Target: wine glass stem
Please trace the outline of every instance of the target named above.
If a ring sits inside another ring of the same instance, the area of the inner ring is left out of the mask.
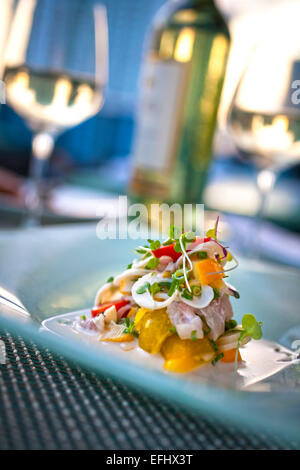
[[[252,235],[253,236],[252,243],[252,257],[259,258],[260,249],[259,248],[263,222],[266,210],[269,197],[274,188],[277,179],[278,173],[277,168],[271,167],[267,169],[260,170],[257,176],[257,187],[259,195],[259,206],[254,220],[255,228]]]
[[[42,196],[43,182],[46,168],[54,147],[54,138],[51,134],[43,132],[34,134],[32,141],[32,153],[29,174],[29,180],[26,191],[25,198],[25,203],[26,211],[24,223],[25,226],[35,226],[40,225],[43,208],[43,200]]]

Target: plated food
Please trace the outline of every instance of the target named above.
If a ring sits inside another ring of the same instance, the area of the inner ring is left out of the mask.
[[[238,266],[237,258],[218,240],[218,218],[215,227],[207,232],[206,237],[200,237],[192,232],[183,232],[171,226],[169,238],[163,242],[149,239],[147,245],[138,247],[135,251],[136,259],[121,273],[108,279],[97,293],[94,306],[89,315],[82,315],[76,325],[82,332],[97,334],[100,342],[120,343],[125,351],[138,347],[150,354],[161,355],[164,359],[164,367],[167,371],[181,373],[188,372],[206,363],[231,362],[237,367],[243,356],[241,348],[252,339],[258,340],[262,337],[261,322],[257,322],[254,316],[250,314],[244,315],[241,326],[235,321],[230,298],[240,298],[237,289],[227,282],[228,277],[227,273]]]

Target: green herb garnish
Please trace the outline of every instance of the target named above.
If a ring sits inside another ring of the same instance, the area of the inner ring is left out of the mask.
[[[179,253],[183,253],[182,246],[186,249],[186,244],[192,242],[196,239],[196,235],[193,231],[184,232],[184,229],[181,230],[176,227],[173,224],[170,228],[169,237],[170,237],[168,241],[163,243],[163,245],[167,245],[175,242],[174,247],[175,252]]]
[[[200,317],[202,321],[204,326],[203,328],[203,332],[206,337],[211,331],[211,329],[208,325],[204,316],[200,316]]]
[[[181,295],[183,297],[189,300],[193,300],[193,296],[192,293],[190,293],[188,289],[184,289],[184,290]]]
[[[114,280],[114,276],[113,278],[112,276],[108,278],[106,282],[108,283],[112,283]]]
[[[215,366],[217,362],[223,358],[224,357],[224,353],[221,353],[217,355],[211,362],[212,365]]]
[[[209,341],[214,351],[216,352],[218,351],[218,347],[215,341],[211,339],[209,339]]]
[[[175,326],[171,326],[169,329],[170,332],[177,335],[178,337],[178,334]]]
[[[239,292],[235,291],[233,291],[233,296],[237,299],[241,298],[240,297],[240,296]]]
[[[217,288],[213,288],[214,293],[214,297],[213,300],[218,300],[216,299],[220,298],[220,293],[218,289]]]
[[[128,265],[126,269],[127,269],[127,270],[132,268],[133,264],[134,263],[132,263]]]
[[[149,289],[150,285],[150,283],[148,282],[146,282],[136,290],[137,295],[138,294],[143,294]]]
[[[154,240],[148,239],[149,245],[149,246],[152,251],[160,247],[161,245],[160,241],[158,240],[152,241]]]
[[[217,240],[217,231],[219,219],[219,218],[218,216],[215,224],[215,227],[214,228],[207,231],[206,236],[214,239]]]
[[[191,334],[191,339],[192,341],[196,341],[197,339],[197,331],[195,330],[193,330]]]
[[[186,231],[183,235],[183,239],[188,242],[192,242],[195,241],[196,237],[195,233],[191,231],[187,232]]]
[[[59,319],[58,318],[57,323],[64,325],[68,325],[72,324],[72,321],[69,319]]]
[[[82,320],[86,320],[86,315],[81,315],[80,318]]]
[[[208,255],[206,251],[198,251],[197,254],[198,259],[207,259],[208,257]]]
[[[159,286],[162,287],[170,287],[170,284],[173,282],[171,281],[161,281],[160,283],[159,281]]]
[[[174,251],[178,253],[182,253],[181,245],[180,244],[179,240],[176,240],[174,248]]]
[[[168,292],[168,296],[171,297],[174,293],[179,284],[179,282],[175,279],[174,278],[171,284]]]
[[[175,242],[173,240],[169,238],[169,239],[162,243],[163,246],[168,246],[173,244]]]
[[[160,292],[160,285],[157,283],[153,283],[149,288],[149,290],[152,296],[159,292]]]
[[[169,289],[168,294],[168,296],[172,296],[177,288],[180,292],[182,289],[182,287],[180,286],[184,285],[185,281],[184,277],[177,278],[176,275],[177,272],[182,270],[177,270],[172,276],[172,282]]]
[[[262,331],[261,327],[263,324],[263,322],[257,322],[256,318],[251,314],[247,314],[243,316],[242,321],[242,325],[243,329],[240,336],[241,342],[245,337],[250,336],[254,339],[257,340],[261,339],[262,335]]]
[[[184,274],[183,269],[179,269],[172,275],[173,279],[179,279],[184,278]]]
[[[257,340],[261,339],[262,335],[262,331],[261,326],[264,324],[261,322],[257,322],[256,318],[251,314],[247,314],[243,316],[242,321],[242,329],[238,340],[238,344],[236,349],[235,362],[235,372],[237,369],[238,352],[242,342],[245,338],[249,336],[255,340]]]
[[[180,234],[180,229],[179,229],[173,225],[170,226],[169,235],[170,239],[174,240],[179,239],[181,232]]]
[[[234,320],[227,320],[229,321],[225,321],[225,331],[227,331],[233,329],[237,326],[237,322]]]
[[[155,258],[151,258],[145,267],[147,269],[154,269],[158,266],[159,262],[159,259],[154,257]]]
[[[130,334],[136,337],[140,336],[139,335],[135,328],[135,326],[134,321],[130,321],[130,320],[127,316],[125,319],[125,323],[126,327],[123,332],[123,333],[128,334]]]
[[[134,251],[136,251],[136,253],[141,254],[145,254],[149,251],[145,248],[138,248]]]
[[[193,296],[197,296],[197,297],[201,296],[202,290],[201,286],[192,286],[191,288]]]

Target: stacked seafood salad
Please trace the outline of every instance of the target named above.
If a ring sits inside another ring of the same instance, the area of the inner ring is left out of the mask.
[[[241,326],[234,320],[230,297],[240,298],[238,291],[227,282],[227,273],[238,266],[237,260],[217,238],[218,218],[214,228],[208,231],[204,239],[191,232],[182,232],[171,226],[169,238],[163,242],[148,239],[148,246],[139,246],[134,253],[140,257],[132,262],[123,273],[108,279],[106,284],[100,288],[96,296],[95,305],[91,312],[91,317],[81,316],[79,323],[81,329],[92,330],[99,335],[99,340],[122,343],[123,349],[131,349],[138,346],[150,354],[159,354],[163,356],[165,369],[174,372],[187,372],[209,361],[214,365],[219,361],[226,362],[235,362],[236,366],[241,359],[240,348],[251,339],[260,339],[262,335],[261,322],[257,322],[253,315],[247,313],[243,318]]]

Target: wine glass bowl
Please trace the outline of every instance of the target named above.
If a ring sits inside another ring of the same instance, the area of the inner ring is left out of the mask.
[[[54,134],[76,125],[95,114],[96,114],[101,107],[103,102],[103,91],[98,87],[92,78],[76,75],[66,74],[63,70],[62,72],[51,70],[40,70],[23,66],[23,67],[6,68],[4,75],[4,80],[6,84],[6,95],[9,103],[19,115],[23,117],[31,129],[35,132],[50,132]]]
[[[251,156],[258,167],[267,167],[272,166],[280,168],[283,166],[289,166],[295,164],[300,158],[300,113],[287,110],[284,113],[279,110],[277,114],[265,113],[254,111],[247,111],[235,105],[231,110],[230,123],[230,132],[237,147],[246,154]]]

